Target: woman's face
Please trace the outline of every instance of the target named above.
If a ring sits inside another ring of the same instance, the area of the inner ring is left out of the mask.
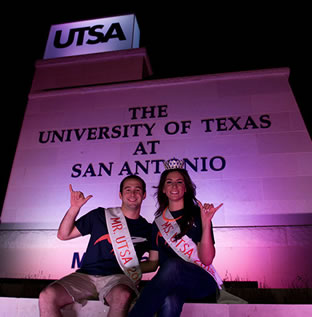
[[[173,202],[177,202],[183,200],[184,196],[185,191],[186,193],[186,188],[184,179],[181,173],[177,171],[173,171],[168,174],[165,181],[163,189],[163,193],[168,197],[169,201]]]

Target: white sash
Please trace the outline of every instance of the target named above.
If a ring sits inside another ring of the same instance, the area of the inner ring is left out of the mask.
[[[108,231],[116,258],[119,265],[126,275],[136,284],[140,281],[142,275],[139,263],[129,231],[127,225],[125,217],[122,212],[120,206],[115,208],[109,208],[105,209],[106,220]]]
[[[215,280],[218,286],[220,290],[223,283],[222,280],[213,266],[214,265],[206,265],[201,262],[198,256],[197,245],[185,234],[180,240],[175,240],[175,236],[180,233],[180,228],[179,226],[171,214],[168,208],[162,213],[163,214],[154,219],[161,234],[168,244],[175,252],[178,255],[184,260],[191,263],[195,264],[202,268],[212,276]]]

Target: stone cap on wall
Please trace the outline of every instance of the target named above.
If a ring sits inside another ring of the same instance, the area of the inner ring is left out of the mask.
[[[112,83],[142,80],[152,75],[152,71],[148,55],[145,48],[139,48],[137,49],[123,50],[119,51],[66,57],[54,59],[40,60],[36,61],[34,76],[31,89],[31,93],[35,92],[75,87],[79,87]]]

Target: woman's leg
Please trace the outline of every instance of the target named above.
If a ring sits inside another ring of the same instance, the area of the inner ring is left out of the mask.
[[[179,269],[180,267],[180,263],[174,259],[168,261],[160,267],[157,273],[150,282],[149,281],[142,291],[135,305],[130,312],[128,316],[131,317],[136,317],[140,316],[149,317],[153,317],[154,315],[160,308],[164,302],[165,298],[170,294],[174,292],[180,275]]]
[[[218,287],[213,277],[207,272],[197,265],[191,263],[185,262],[185,265],[183,265],[182,275],[183,277],[180,281],[179,287],[183,293],[186,299],[200,299],[209,296],[215,295],[217,291]]]
[[[138,300],[128,316],[131,317],[136,317],[138,316],[151,317],[161,308],[165,301],[166,297],[177,293],[177,290],[181,296],[179,300],[179,304],[186,298],[200,298],[210,295],[216,291],[216,283],[210,275],[201,268],[193,264],[186,262],[178,257],[167,261],[162,265],[155,276],[147,285],[143,290]]]
[[[177,293],[173,293],[175,294],[168,295],[165,299],[157,314],[158,317],[179,317],[182,311],[182,310],[185,300],[182,296]]]

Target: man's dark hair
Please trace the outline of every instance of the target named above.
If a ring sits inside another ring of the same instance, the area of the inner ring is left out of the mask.
[[[140,182],[141,182],[143,193],[147,192],[146,191],[146,184],[144,180],[140,177],[136,175],[130,175],[126,177],[121,181],[120,186],[120,193],[122,193],[123,187],[123,186],[125,182],[126,181],[130,179],[134,179],[139,181]]]

